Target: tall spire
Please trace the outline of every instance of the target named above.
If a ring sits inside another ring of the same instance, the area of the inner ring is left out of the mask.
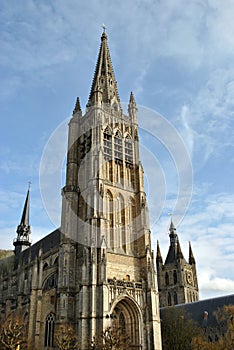
[[[120,108],[120,101],[117,87],[117,83],[115,79],[115,76],[111,60],[109,49],[107,43],[107,35],[104,26],[103,32],[101,38],[101,44],[95,71],[91,89],[88,102],[87,107],[100,103],[109,104],[115,104],[116,108]]]
[[[17,228],[16,233],[17,233],[17,237],[14,241],[13,243],[17,251],[17,247],[21,247],[19,250],[21,251],[24,245],[26,247],[31,245],[31,243],[29,239],[29,235],[31,234],[31,230],[29,222],[29,217],[30,197],[30,182],[29,185],[25,202],[20,223]]]

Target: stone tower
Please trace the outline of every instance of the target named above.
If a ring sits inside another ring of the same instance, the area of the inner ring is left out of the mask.
[[[199,300],[199,294],[195,261],[190,242],[189,245],[189,262],[186,261],[182,253],[177,233],[172,220],[169,229],[170,245],[164,265],[162,258],[159,245],[159,242],[157,246],[157,254],[156,261],[158,277],[158,285],[160,301],[160,307],[165,307],[173,305],[187,303]]]
[[[101,38],[101,44],[91,89],[85,113],[83,116],[78,98],[69,125],[66,179],[66,183],[62,191],[63,199],[61,229],[62,234],[59,251],[59,266],[57,296],[57,323],[75,323],[82,346],[86,350],[87,344],[96,335],[115,322],[131,339],[132,349],[161,350],[159,299],[153,253],[151,249],[151,235],[149,225],[147,204],[143,179],[143,171],[139,155],[137,108],[133,93],[130,94],[127,116],[123,113],[107,42],[107,36],[104,29]]]

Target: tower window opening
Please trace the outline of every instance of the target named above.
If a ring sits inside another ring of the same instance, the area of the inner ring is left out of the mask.
[[[168,306],[171,306],[171,293],[169,291],[168,296]]]
[[[114,138],[114,153],[115,159],[122,160],[123,156],[122,139],[120,136],[121,135],[117,132]]]
[[[165,283],[168,287],[169,283],[169,276],[168,272],[166,272],[165,277]]]
[[[112,136],[109,130],[107,128],[104,133],[104,155],[108,160],[111,159],[112,155]]]
[[[133,163],[133,150],[132,141],[128,138],[126,138],[125,141],[125,161],[129,163]]]
[[[177,274],[176,270],[174,270],[173,275],[174,284],[177,284]]]

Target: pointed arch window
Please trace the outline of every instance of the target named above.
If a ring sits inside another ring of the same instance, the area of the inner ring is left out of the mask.
[[[54,331],[55,319],[55,315],[52,313],[51,313],[47,316],[46,320],[45,329],[45,338],[44,345],[47,347],[53,347],[54,345]]]
[[[131,163],[132,165],[133,161],[133,149],[132,140],[131,140],[129,135],[127,135],[127,137],[125,139],[125,160],[127,163]]]
[[[169,276],[168,272],[166,272],[165,277],[165,283],[168,287],[169,283]]]
[[[177,294],[178,293],[174,292],[174,305],[177,305],[178,303],[178,299]]]
[[[173,272],[173,276],[174,284],[177,284],[177,273],[175,269]]]
[[[114,153],[115,159],[120,160],[122,160],[123,156],[123,155],[122,138],[119,131],[117,131],[114,138]]]
[[[106,159],[110,160],[112,156],[112,137],[110,129],[107,127],[104,132],[104,136],[103,134],[104,140],[104,155]]]
[[[168,306],[171,306],[171,294],[172,293],[168,292]]]
[[[121,312],[119,316],[119,326],[121,330],[122,334],[126,334],[126,325],[125,318],[123,312]]]

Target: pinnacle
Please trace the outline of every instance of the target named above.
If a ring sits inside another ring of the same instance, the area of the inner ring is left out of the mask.
[[[79,97],[77,97],[77,98],[74,110],[73,111],[73,115],[77,113],[77,112],[81,112],[81,109]]]

